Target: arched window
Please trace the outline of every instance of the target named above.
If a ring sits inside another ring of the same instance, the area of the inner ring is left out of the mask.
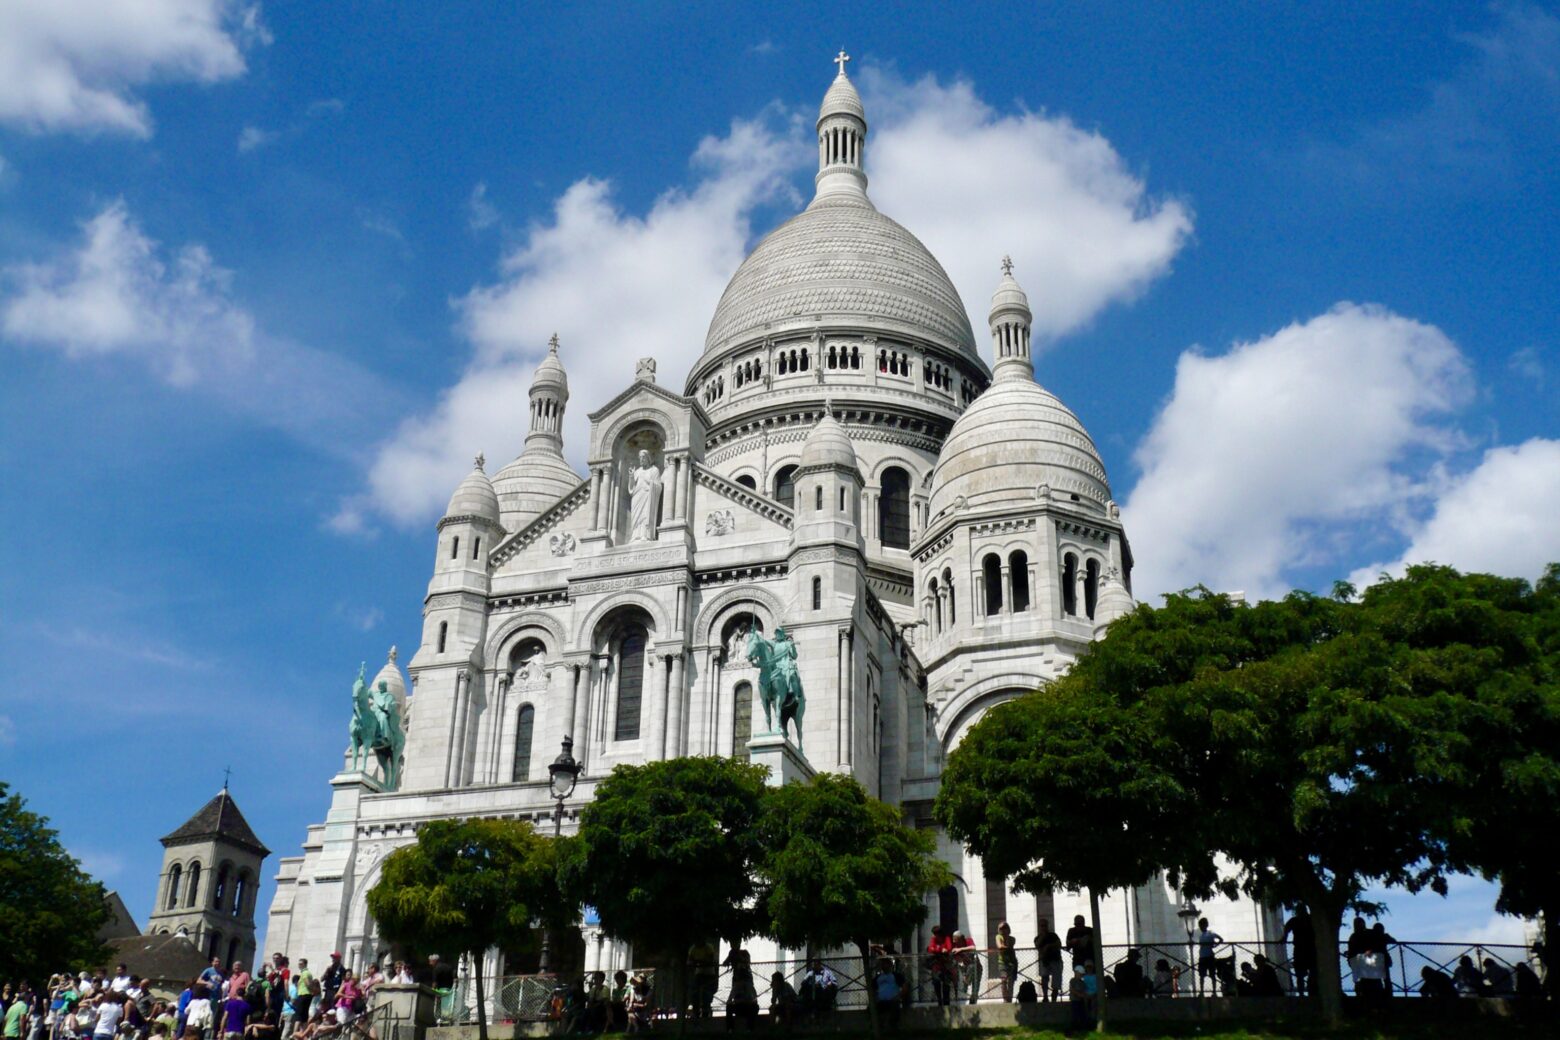
[[[984,589],[984,609],[987,616],[998,615],[1002,609],[1002,582],[1000,557],[994,553],[989,553],[984,558],[982,564],[982,573]]]
[[[929,587],[929,593],[932,604],[932,617],[928,619],[930,624],[934,624],[934,631],[939,634],[943,631],[943,609],[940,585],[935,577],[930,580]]]
[[[443,654],[446,650],[448,626],[448,622],[441,622],[438,630],[437,647],[437,653]]]
[[[473,541],[471,560],[478,560],[480,555],[480,538],[475,538]]]
[[[214,890],[212,907],[220,912],[224,909],[225,898],[229,893],[228,883],[230,868],[225,862],[218,870]]]
[[[942,928],[945,936],[951,935],[953,931],[959,929],[958,895],[954,885],[948,885],[938,891],[938,922]]]
[[[208,960],[219,956],[222,937],[219,932],[212,932],[209,937],[207,953]]]
[[[838,494],[839,502],[839,513],[846,513],[847,505],[846,489],[841,487]]]
[[[887,548],[908,549],[910,544],[910,477],[906,470],[899,467],[888,467],[881,476],[881,495],[879,503],[879,531],[882,545]]]
[[[535,711],[531,705],[524,705],[519,710],[516,728],[514,762],[512,770],[512,782],[524,782],[529,778],[530,760]]]
[[[624,626],[619,645],[617,714],[614,727],[614,740],[637,740],[640,733],[640,722],[648,633],[642,624],[631,623]]]
[[[230,966],[238,960],[240,941],[238,937],[234,937],[229,941],[227,953],[227,964]]]
[[[459,536],[453,536],[450,557],[453,560],[459,558],[459,547],[460,541]]]
[[[240,916],[244,908],[249,885],[249,878],[247,872],[240,872],[235,880],[230,911],[235,916]]]
[[[815,487],[815,512],[821,513],[823,510],[823,486],[820,484]]]
[[[1097,600],[1100,571],[1100,565],[1098,559],[1090,558],[1087,562],[1085,570],[1085,611],[1088,618],[1092,620],[1095,615],[1095,609]]]
[[[733,731],[733,757],[746,761],[750,756],[748,745],[752,734],[753,688],[749,682],[743,681],[737,684],[734,691]]]
[[[188,880],[185,907],[195,907],[198,903],[202,866],[197,862],[190,865],[188,873]]]
[[[1062,602],[1064,615],[1075,616],[1077,612],[1076,585],[1077,573],[1077,557],[1073,554],[1068,552],[1064,557],[1061,579],[1062,583]]]
[[[822,600],[822,586],[821,577],[813,577],[811,586],[812,596],[812,608],[814,611],[821,610]]]
[[[169,883],[165,909],[172,910],[177,907],[179,898],[183,874],[182,864],[175,864],[172,868],[169,875]]]
[[[1028,568],[1027,554],[1021,550],[1016,550],[1009,557],[1010,579],[1010,596],[1011,608],[1015,613],[1027,611],[1029,607]]]
[[[795,489],[794,474],[797,467],[793,465],[786,465],[776,473],[774,481],[774,498],[789,508],[794,508]]]
[[[750,490],[756,491],[756,479],[750,474],[744,474],[736,477],[736,482]]]

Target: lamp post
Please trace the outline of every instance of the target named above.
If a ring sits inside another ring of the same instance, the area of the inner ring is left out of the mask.
[[[1195,903],[1188,897],[1176,914],[1182,921],[1186,933],[1188,948],[1188,973],[1194,973],[1196,969],[1195,961],[1194,940],[1196,924],[1200,912]],[[1198,987],[1200,996],[1200,984]]]
[[[579,776],[583,769],[583,764],[577,761],[572,754],[573,742],[571,736],[563,737],[561,753],[548,765],[550,793],[557,803],[554,818],[554,838],[560,837],[564,802],[573,792]],[[550,967],[550,952],[549,931],[544,920],[539,958],[539,973],[547,973]]]

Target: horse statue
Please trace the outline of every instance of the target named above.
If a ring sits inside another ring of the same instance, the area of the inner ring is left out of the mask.
[[[385,680],[381,680],[373,690],[365,682],[366,662],[361,665],[353,690],[354,713],[349,726],[350,750],[353,770],[362,769],[370,752],[378,763],[380,778],[387,790],[396,790],[399,780],[399,768],[405,741],[404,729],[399,718],[399,707]]]
[[[796,645],[782,628],[777,628],[774,640],[766,640],[754,626],[748,633],[746,648],[748,661],[759,669],[759,690],[767,731],[774,732],[774,713],[778,709],[780,734],[785,736],[787,723],[794,721],[795,739],[799,749],[802,744],[802,724],[805,708],[805,698],[796,664]]]

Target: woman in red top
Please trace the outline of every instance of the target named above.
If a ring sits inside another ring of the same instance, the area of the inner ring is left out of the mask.
[[[927,966],[932,982],[938,1005],[943,1006],[949,1005],[953,977],[952,954],[953,947],[951,937],[947,935],[940,924],[934,925],[926,949],[928,960]]]

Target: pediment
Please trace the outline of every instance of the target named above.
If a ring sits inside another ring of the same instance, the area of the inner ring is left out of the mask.
[[[553,533],[573,535],[576,539],[584,530],[574,531],[580,524],[568,524],[568,520],[582,509],[589,501],[592,480],[588,478],[581,481],[577,487],[531,521],[501,541],[489,555],[489,568],[495,571],[538,542],[549,542]]]

